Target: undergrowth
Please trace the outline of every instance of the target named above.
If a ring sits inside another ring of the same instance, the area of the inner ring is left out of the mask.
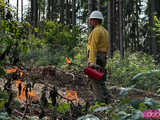
[[[115,52],[113,59],[108,59],[107,70],[108,70],[107,81],[116,83],[117,85],[126,87],[129,86],[135,85],[138,88],[146,90],[156,90],[159,88],[160,82],[159,83],[160,75],[159,66],[154,63],[154,59],[151,56],[141,52],[131,53],[127,52],[123,60],[120,60],[120,57],[119,52]]]

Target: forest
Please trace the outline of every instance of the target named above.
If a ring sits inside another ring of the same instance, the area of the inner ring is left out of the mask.
[[[160,119],[160,67],[160,40],[160,0],[0,0],[0,120],[143,120]],[[101,25],[108,30],[109,36],[109,48],[106,67],[107,73],[105,85],[111,95],[111,100],[108,104],[103,102],[93,101],[94,95],[89,87],[89,76],[84,74],[84,70],[88,65],[88,52],[87,48],[88,38],[93,29],[89,22],[89,15],[96,10],[102,12],[104,19]]]

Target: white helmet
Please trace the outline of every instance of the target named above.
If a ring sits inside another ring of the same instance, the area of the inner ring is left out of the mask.
[[[99,19],[103,20],[104,19],[102,13],[99,11],[94,11],[90,14],[89,19],[96,18],[94,19]]]

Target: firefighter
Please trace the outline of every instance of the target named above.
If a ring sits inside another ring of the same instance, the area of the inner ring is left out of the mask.
[[[103,16],[101,12],[99,11],[94,11],[90,14],[89,19],[90,25],[94,28],[90,34],[88,38],[88,56],[89,54],[88,62],[88,66],[93,67],[101,66],[104,70],[104,77],[100,80],[91,79],[90,82],[90,86],[92,90],[95,95],[95,101],[103,102],[108,103],[110,101],[110,97],[111,97],[107,90],[105,86],[106,76],[106,68],[105,70],[106,62],[106,57],[108,53],[109,45],[109,34],[107,30],[101,25],[103,20]]]

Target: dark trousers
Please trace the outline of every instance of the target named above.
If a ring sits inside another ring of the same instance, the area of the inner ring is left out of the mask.
[[[101,66],[104,70],[104,75],[102,79],[100,80],[91,79],[90,86],[92,90],[95,95],[95,100],[98,101],[105,102],[105,98],[106,100],[109,95],[108,91],[105,86],[106,76],[106,70],[105,68],[107,59],[106,58],[106,53],[100,52],[98,52],[96,58],[96,64]]]

